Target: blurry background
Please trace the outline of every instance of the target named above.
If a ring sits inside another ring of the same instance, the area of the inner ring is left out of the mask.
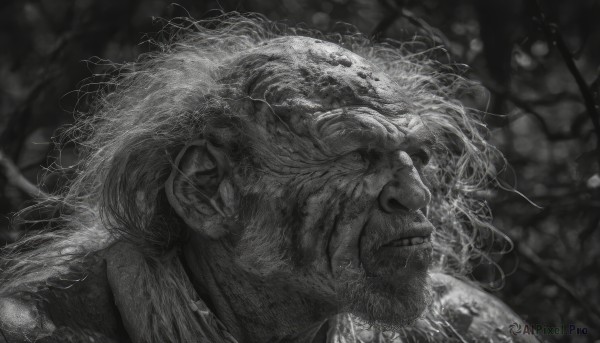
[[[58,157],[51,138],[59,126],[72,122],[80,82],[95,73],[103,73],[103,67],[86,61],[130,61],[152,48],[142,42],[159,30],[162,24],[153,23],[152,17],[170,18],[190,15],[197,19],[215,16],[221,11],[259,12],[271,19],[327,30],[340,21],[351,23],[361,31],[374,37],[410,40],[416,34],[431,36],[447,48],[455,62],[470,65],[467,76],[480,81],[489,91],[489,95],[475,99],[474,105],[487,112],[486,121],[492,131],[491,139],[504,154],[512,167],[501,177],[542,208],[536,207],[514,192],[500,191],[489,195],[497,226],[513,239],[516,248],[496,261],[506,275],[504,288],[492,290],[529,322],[548,326],[575,325],[589,328],[589,336],[558,336],[545,338],[559,342],[593,342],[600,339],[600,183],[597,142],[600,127],[593,127],[598,122],[600,47],[600,1],[520,0],[424,0],[420,1],[400,0],[231,0],[209,1],[180,0],[176,6],[169,0],[32,0],[0,2],[0,238],[1,246],[16,239],[23,230],[19,225],[9,230],[10,214],[24,207],[37,191],[36,184],[49,193],[55,188],[60,175],[44,172],[58,158],[64,167],[76,160],[75,152],[68,145]],[[474,271],[474,277],[491,286],[498,286],[502,275],[489,264],[483,264]]]

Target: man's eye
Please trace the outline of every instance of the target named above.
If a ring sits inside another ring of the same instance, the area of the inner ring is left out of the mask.
[[[415,153],[411,154],[410,156],[414,163],[419,166],[424,166],[428,164],[430,160],[430,156],[429,153],[423,150],[420,150]]]
[[[347,155],[347,158],[354,163],[360,164],[364,165],[368,167],[374,163],[378,160],[380,156],[378,152],[373,150],[357,150]]]
[[[350,153],[348,157],[350,161],[358,163],[364,163],[368,162],[368,160],[367,153],[363,151],[355,151],[351,153]]]

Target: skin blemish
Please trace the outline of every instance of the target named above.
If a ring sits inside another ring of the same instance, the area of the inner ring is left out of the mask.
[[[335,66],[339,65],[339,62],[335,59],[329,59],[328,61],[327,59],[327,63],[328,63],[333,66]]]
[[[352,66],[352,62],[350,60],[347,56],[342,55],[337,58],[337,62],[342,65],[346,67],[350,67]]]

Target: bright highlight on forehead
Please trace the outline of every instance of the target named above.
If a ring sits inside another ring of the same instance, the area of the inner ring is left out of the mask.
[[[265,42],[263,46],[250,50],[240,58],[233,62],[233,76],[242,80],[242,88],[253,99],[265,100],[276,110],[278,115],[298,115],[342,107],[367,105],[381,113],[396,115],[406,113],[408,109],[402,89],[384,73],[362,57],[335,44],[307,37],[286,37]]]
[[[359,144],[365,144],[384,149],[401,149],[408,139],[428,142],[432,140],[423,123],[419,115],[424,110],[407,104],[407,91],[377,67],[362,57],[335,44],[308,37],[293,36],[267,41],[232,62],[233,67],[229,77],[239,80],[242,91],[252,99],[267,104],[270,115],[284,121],[291,130],[300,134],[308,134],[320,140],[341,146],[343,141],[349,147]]]

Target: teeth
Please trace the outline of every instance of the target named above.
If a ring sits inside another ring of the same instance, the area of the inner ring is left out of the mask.
[[[392,242],[391,245],[396,246],[408,246],[422,244],[426,242],[430,242],[431,238],[428,236],[426,237],[416,237],[401,239]]]
[[[411,240],[411,244],[413,245],[420,244],[424,242],[424,239],[421,237],[413,237]]]

